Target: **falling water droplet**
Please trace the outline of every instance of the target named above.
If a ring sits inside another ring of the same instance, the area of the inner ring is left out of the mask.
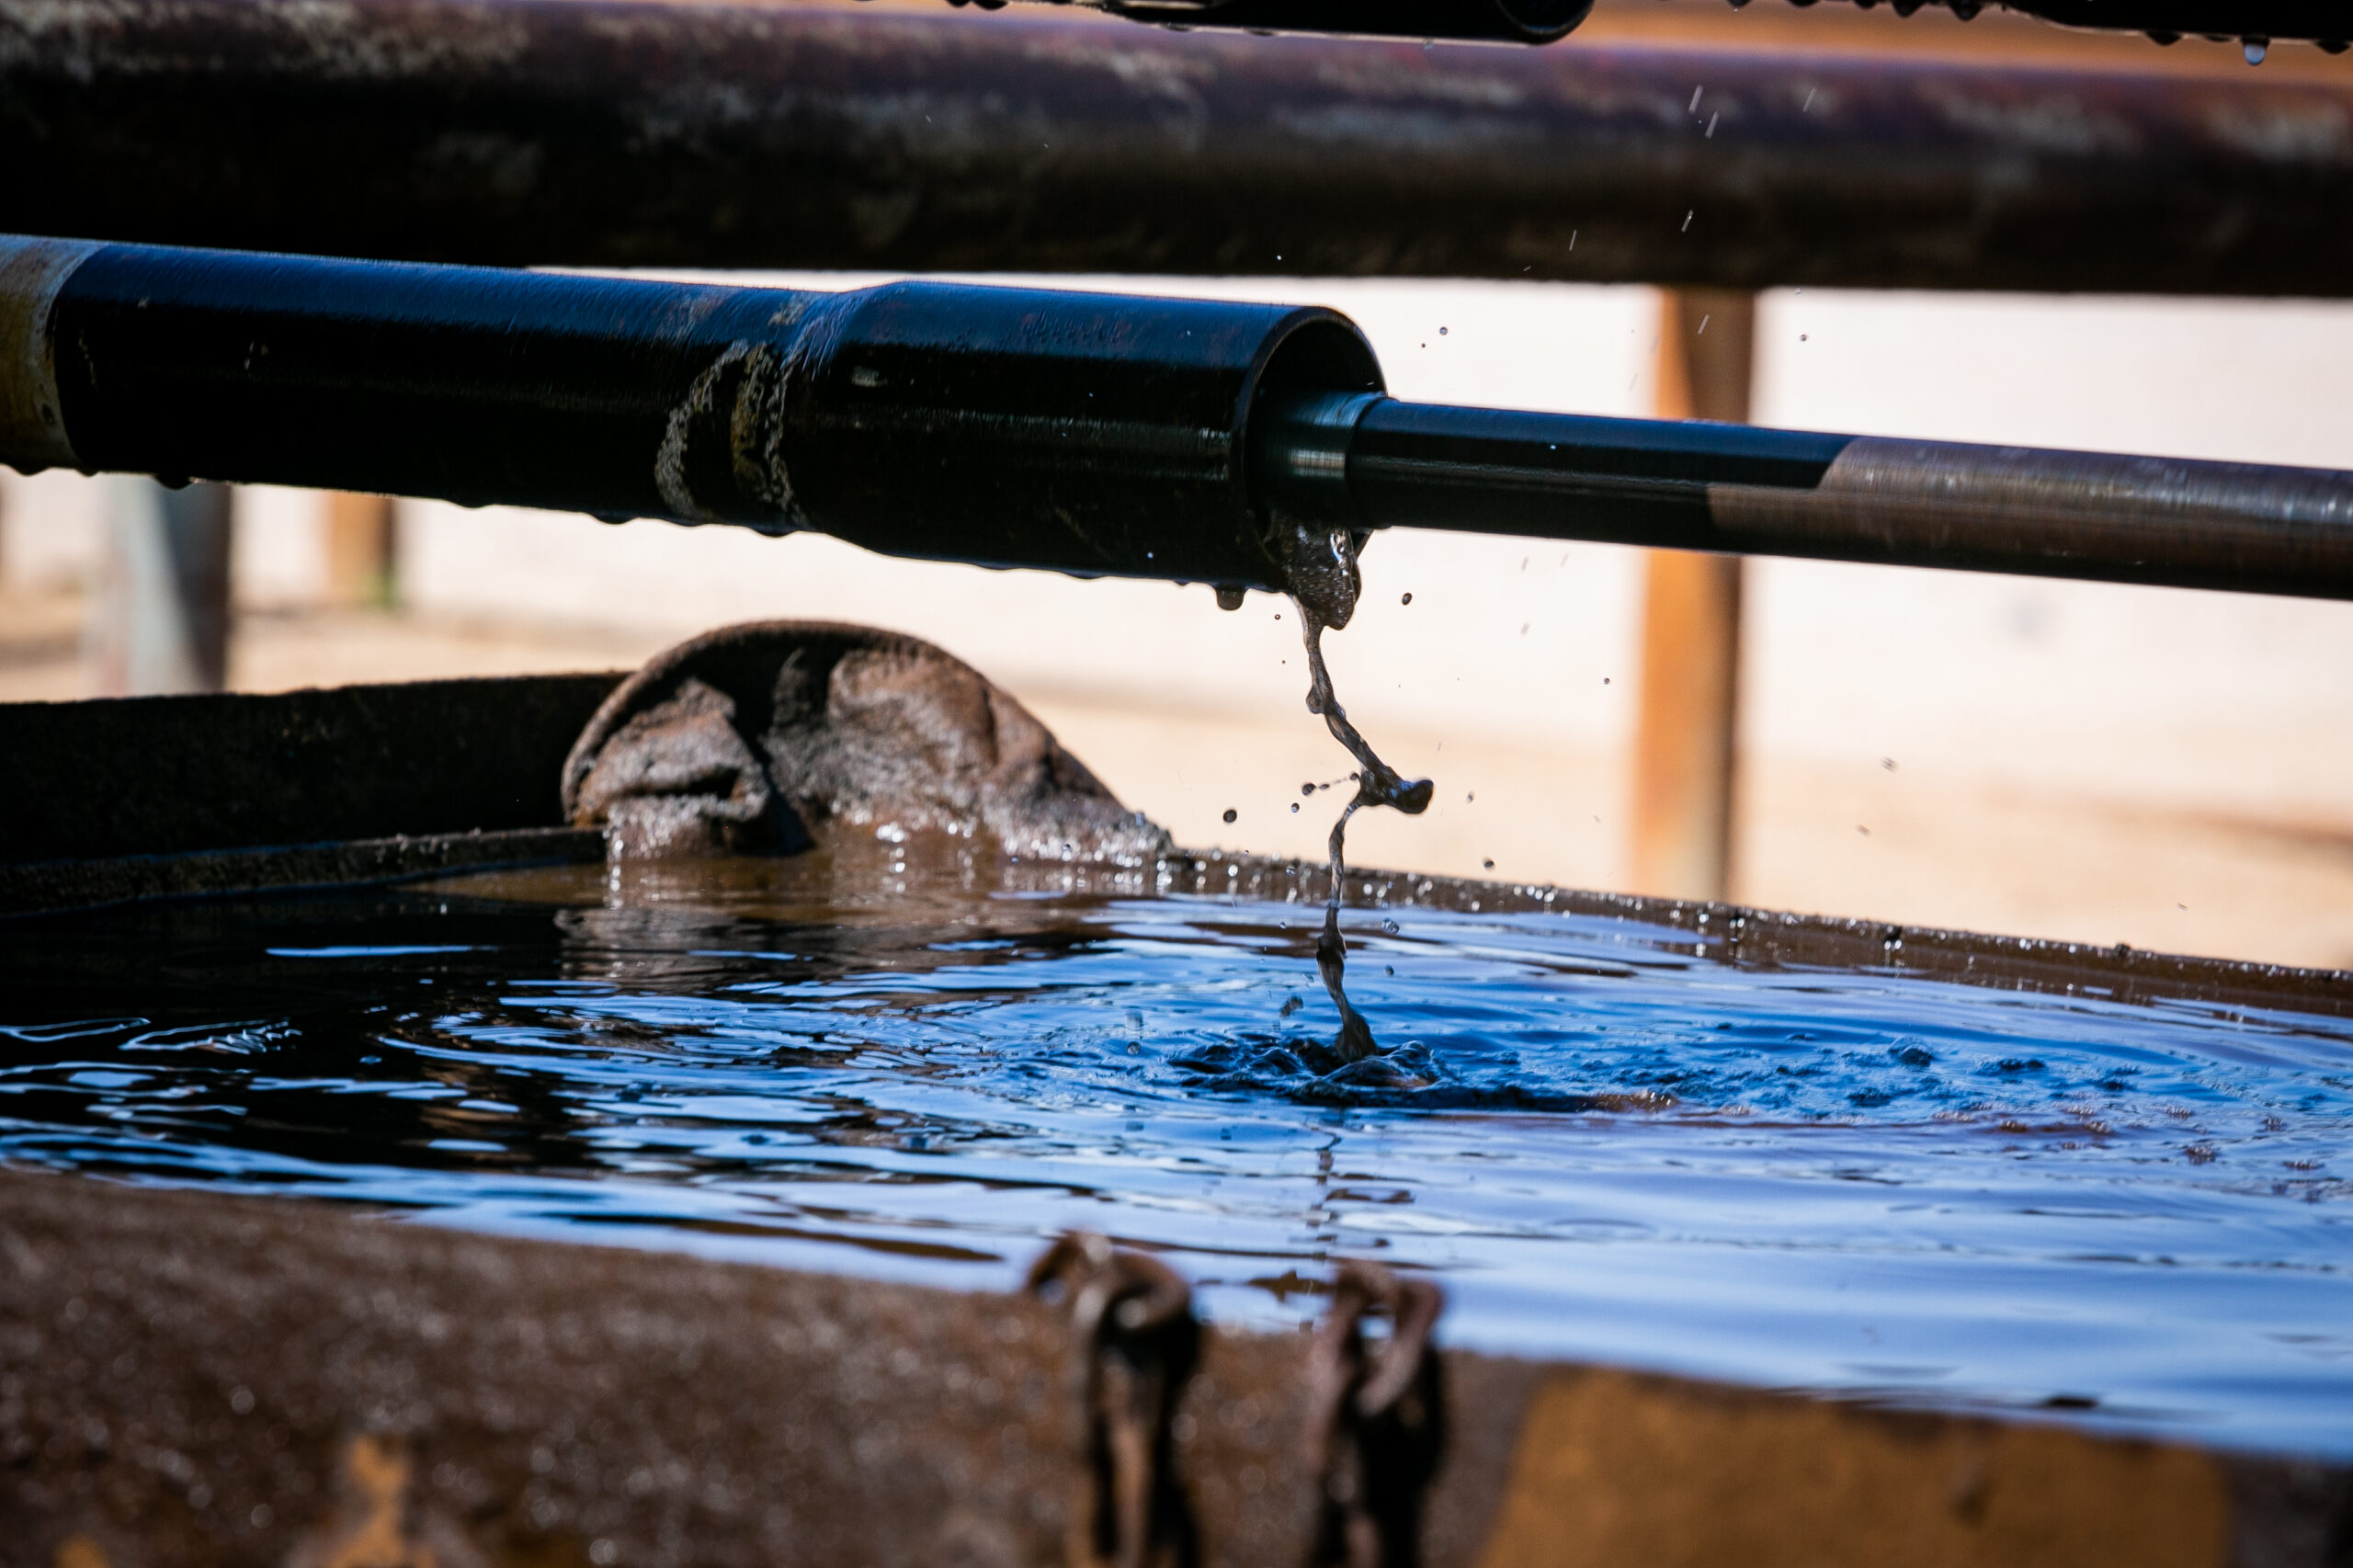
[[[2243,40],[2244,56],[2250,66],[2261,64],[2267,56],[2268,39],[2250,37]]]
[[[1233,824],[1237,820],[1238,812],[1234,808],[1228,808],[1222,813],[1222,821],[1228,824]]]
[[[1400,603],[1404,606],[1410,606],[1413,600],[1413,596],[1411,592],[1406,592],[1402,595]]]

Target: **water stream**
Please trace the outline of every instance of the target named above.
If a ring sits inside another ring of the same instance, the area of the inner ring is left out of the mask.
[[[1345,842],[1347,824],[1360,806],[1388,806],[1413,816],[1424,812],[1431,801],[1434,787],[1430,779],[1406,780],[1381,760],[1347,717],[1335,692],[1321,642],[1324,631],[1344,629],[1352,618],[1362,586],[1355,540],[1347,531],[1293,526],[1287,553],[1291,601],[1300,619],[1311,680],[1306,705],[1358,762],[1354,791],[1331,830],[1327,841],[1329,891],[1316,955],[1320,978],[1342,1021],[1336,1047],[1343,1062],[1360,1062],[1380,1051],[1370,1027],[1347,996],[1345,984],[1346,946],[1338,922],[1347,873]]]

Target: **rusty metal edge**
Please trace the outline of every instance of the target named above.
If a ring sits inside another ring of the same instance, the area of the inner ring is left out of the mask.
[[[1682,900],[1530,883],[1506,883],[1352,867],[1343,903],[1351,908],[1418,907],[1479,915],[1580,916],[1625,921],[1654,928],[1633,938],[1650,942],[1664,933],[1678,938],[1691,956],[1754,969],[1837,969],[2134,1004],[2165,1000],[2220,1006],[2272,1007],[2353,1017],[2353,972],[2029,937],[1986,934],[1868,919],[1776,911],[1722,902]],[[1185,852],[1161,862],[1162,890],[1320,902],[1329,875],[1320,862],[1213,852]]]
[[[359,1539],[447,1564],[1029,1564],[1057,1559],[1074,1453],[1069,1347],[1057,1315],[1028,1296],[947,1291],[614,1247],[465,1233],[315,1202],[145,1188],[90,1177],[0,1171],[0,1532],[12,1560],[186,1568],[238,1561],[321,1564]],[[2330,1568],[2353,1528],[2353,1477],[2336,1463],[2240,1456],[1971,1414],[1884,1411],[1682,1379],[1450,1350],[1443,1355],[1449,1441],[1423,1540],[1428,1568],[1548,1568],[1597,1557],[1840,1567],[1907,1556],[2040,1567]],[[1314,1392],[1308,1336],[1211,1329],[1175,1425],[1176,1451],[1201,1523],[1204,1568],[1301,1562],[1315,1494],[1301,1429]]]
[[[411,835],[180,854],[0,865],[0,919],[93,910],[161,901],[227,897],[244,894],[390,885],[456,872],[602,862],[606,853],[602,830],[542,827]]]

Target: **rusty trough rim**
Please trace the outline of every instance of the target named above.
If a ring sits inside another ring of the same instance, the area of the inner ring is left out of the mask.
[[[60,916],[133,903],[380,885],[508,866],[600,860],[602,835],[562,824],[555,780],[574,735],[621,676],[602,673],[349,686],[294,692],[0,705],[0,786],[14,802],[10,823],[0,825],[0,918]],[[1693,901],[1361,868],[1351,870],[1343,900],[1348,908],[1417,907],[1489,915],[1554,915],[1630,921],[1677,936],[1692,956],[1749,969],[1834,969],[2134,1004],[2165,1001],[2353,1017],[2353,972]],[[1321,900],[1329,872],[1321,861],[1182,849],[1147,869],[1044,868],[1077,892],[1112,896],[1173,892]],[[131,769],[104,799],[58,788],[125,754],[173,758],[173,767]],[[267,832],[280,807],[306,812],[301,843]],[[447,779],[437,796],[426,796],[407,772],[422,756]],[[85,847],[81,855],[55,855],[61,841]]]
[[[1678,934],[1691,955],[1754,971],[1819,969],[1934,980],[2132,1005],[2171,1000],[2222,1007],[2284,1007],[2334,1017],[2353,1017],[2353,970],[2314,968],[2140,949],[2124,943],[2101,944],[1978,932],[1855,917],[1773,910],[1723,902],[1682,900],[1530,883],[1512,883],[1352,868],[1343,900],[1348,908],[1417,907],[1488,915],[1544,915],[1623,920]],[[1163,863],[1163,889],[1280,898],[1294,885],[1303,900],[1321,900],[1328,884],[1322,862],[1195,851]],[[1218,868],[1242,867],[1233,879]]]

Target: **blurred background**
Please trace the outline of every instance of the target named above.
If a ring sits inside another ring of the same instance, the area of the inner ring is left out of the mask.
[[[1670,779],[1657,626],[1677,608],[1675,565],[1616,548],[1397,533],[1369,546],[1359,618],[1328,643],[1342,699],[1390,761],[1440,784],[1428,816],[1359,818],[1351,857],[1370,865],[1733,900],[1774,907],[2303,964],[2353,966],[2353,605],[1781,561],[1747,562],[1715,621],[1733,648],[1727,826],[1693,863],[1642,820]],[[888,561],[830,540],[250,487],[230,494],[203,561],[154,563],[123,518],[163,494],[139,482],[0,471],[0,701],[50,700],[218,685],[238,690],[628,665],[711,625],[766,617],[845,619],[935,640],[1017,694],[1123,798],[1193,845],[1317,856],[1336,802],[1300,786],[1343,776],[1348,760],[1302,705],[1305,675],[1290,607],[1265,595],[1221,613],[1208,590]],[[2353,468],[2353,306],[2292,301],[1784,290],[1716,302],[1641,288],[1483,282],[1060,277],[1039,283],[1331,303],[1366,328],[1400,397],[1613,415],[1711,414],[1796,427]],[[1945,13],[1728,8],[1718,0],[1605,0],[1582,38],[1657,36],[1779,48],[1968,51],[2143,70],[2245,74],[2240,45],[2088,38],[1990,13],[1964,28]],[[209,656],[204,627],[154,627],[173,612],[156,574],[225,572],[227,622]],[[2347,76],[2353,62],[2280,46],[2259,70]],[[757,274],[743,280],[851,288],[874,275]]]

